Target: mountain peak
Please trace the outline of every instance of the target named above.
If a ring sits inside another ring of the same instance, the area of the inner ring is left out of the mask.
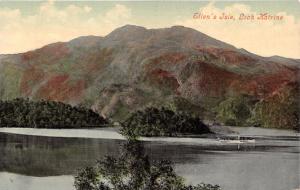
[[[82,36],[74,39],[68,42],[72,46],[88,46],[93,45],[100,42],[103,38],[103,37],[91,35],[87,36]]]
[[[168,29],[175,30],[187,31],[192,32],[197,32],[202,33],[192,28],[187,27],[180,25],[175,25],[173,26],[172,26]]]
[[[148,30],[145,28],[140,26],[132,25],[126,25],[121,27],[120,27],[116,29],[106,36],[106,38],[116,41],[125,40],[134,40],[138,38],[141,38],[145,36]]]
[[[116,30],[120,29],[127,30],[146,30],[146,28],[145,27],[134,25],[129,24],[125,25],[116,29]]]
[[[194,29],[178,25],[172,26],[172,27],[152,29],[148,29],[144,27],[140,26],[132,25],[125,25],[118,28],[113,31],[104,38],[108,39],[110,42],[115,41],[113,42],[127,41],[127,42],[131,41],[139,42],[150,39],[154,39],[158,42],[169,41],[169,42],[173,41],[173,42],[182,44],[184,46],[193,47],[197,46],[202,47],[217,47],[229,49],[237,49],[231,45],[213,38],[205,34]]]
[[[148,30],[144,27],[135,25],[131,25],[127,24],[129,25],[125,25],[121,27],[117,28],[110,33],[109,35],[113,35],[121,33],[129,33],[129,32],[131,33],[144,32]]]

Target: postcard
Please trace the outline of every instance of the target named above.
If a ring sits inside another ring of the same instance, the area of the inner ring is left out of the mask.
[[[0,1],[0,190],[300,190],[300,44],[300,2],[296,0],[276,1],[59,1]]]

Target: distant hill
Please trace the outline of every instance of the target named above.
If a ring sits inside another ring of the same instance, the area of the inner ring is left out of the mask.
[[[0,55],[0,97],[5,100],[20,97],[28,97],[34,99],[46,99],[59,101],[74,105],[80,104],[93,109],[105,116],[112,116],[116,118],[124,118],[130,112],[148,106],[162,105],[173,106],[181,110],[191,111],[209,119],[215,118],[214,108],[222,101],[229,97],[247,95],[259,101],[267,100],[288,88],[296,89],[298,94],[300,60],[278,57],[263,57],[251,53],[243,49],[238,49],[231,45],[218,40],[193,29],[181,26],[159,29],[148,29],[139,26],[127,25],[113,31],[105,37],[91,36],[80,37],[67,42],[57,42],[29,52],[9,55]]]

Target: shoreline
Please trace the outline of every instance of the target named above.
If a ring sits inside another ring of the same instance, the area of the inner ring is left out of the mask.
[[[80,129],[56,129],[36,128],[12,128],[2,127],[4,128],[0,128],[0,133],[18,134],[21,135],[41,136],[50,137],[54,137],[75,138],[92,138],[107,139],[124,140],[126,139],[113,128],[98,128],[86,129],[88,128]]]
[[[234,140],[232,141],[228,140],[224,142],[219,137],[235,137],[239,136],[243,137],[266,138],[281,137],[296,138],[300,137],[299,133],[291,130],[286,130],[268,129],[249,127],[239,127],[219,126],[218,129],[219,131],[213,136],[205,136],[201,135],[195,136],[165,137],[141,137],[138,139],[142,141],[155,142],[160,142],[173,143],[186,144],[209,145],[214,145],[235,144],[252,144],[256,142],[246,142]],[[126,140],[126,138],[118,133],[118,128],[104,128],[82,129],[56,129],[34,128],[0,128],[0,133],[12,134],[19,135],[38,136],[47,137],[70,138],[80,138],[101,139],[122,140]]]
[[[126,138],[117,132],[117,129],[111,128],[106,128],[84,129],[47,129],[25,128],[0,128],[0,133],[15,134],[19,135],[38,136],[50,137],[67,138],[80,138],[101,139],[122,140],[126,140]],[[217,139],[200,138],[182,137],[142,137],[137,139],[141,141],[154,142],[162,142],[192,144],[213,145],[217,145],[221,143],[215,140]]]

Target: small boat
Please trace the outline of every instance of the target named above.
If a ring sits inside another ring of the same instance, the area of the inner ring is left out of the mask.
[[[249,143],[255,143],[255,139],[245,138],[244,136],[241,140],[240,136],[237,136],[236,139],[231,137],[227,138],[222,138],[224,139],[218,138],[218,140],[219,142],[232,144],[236,144]]]

